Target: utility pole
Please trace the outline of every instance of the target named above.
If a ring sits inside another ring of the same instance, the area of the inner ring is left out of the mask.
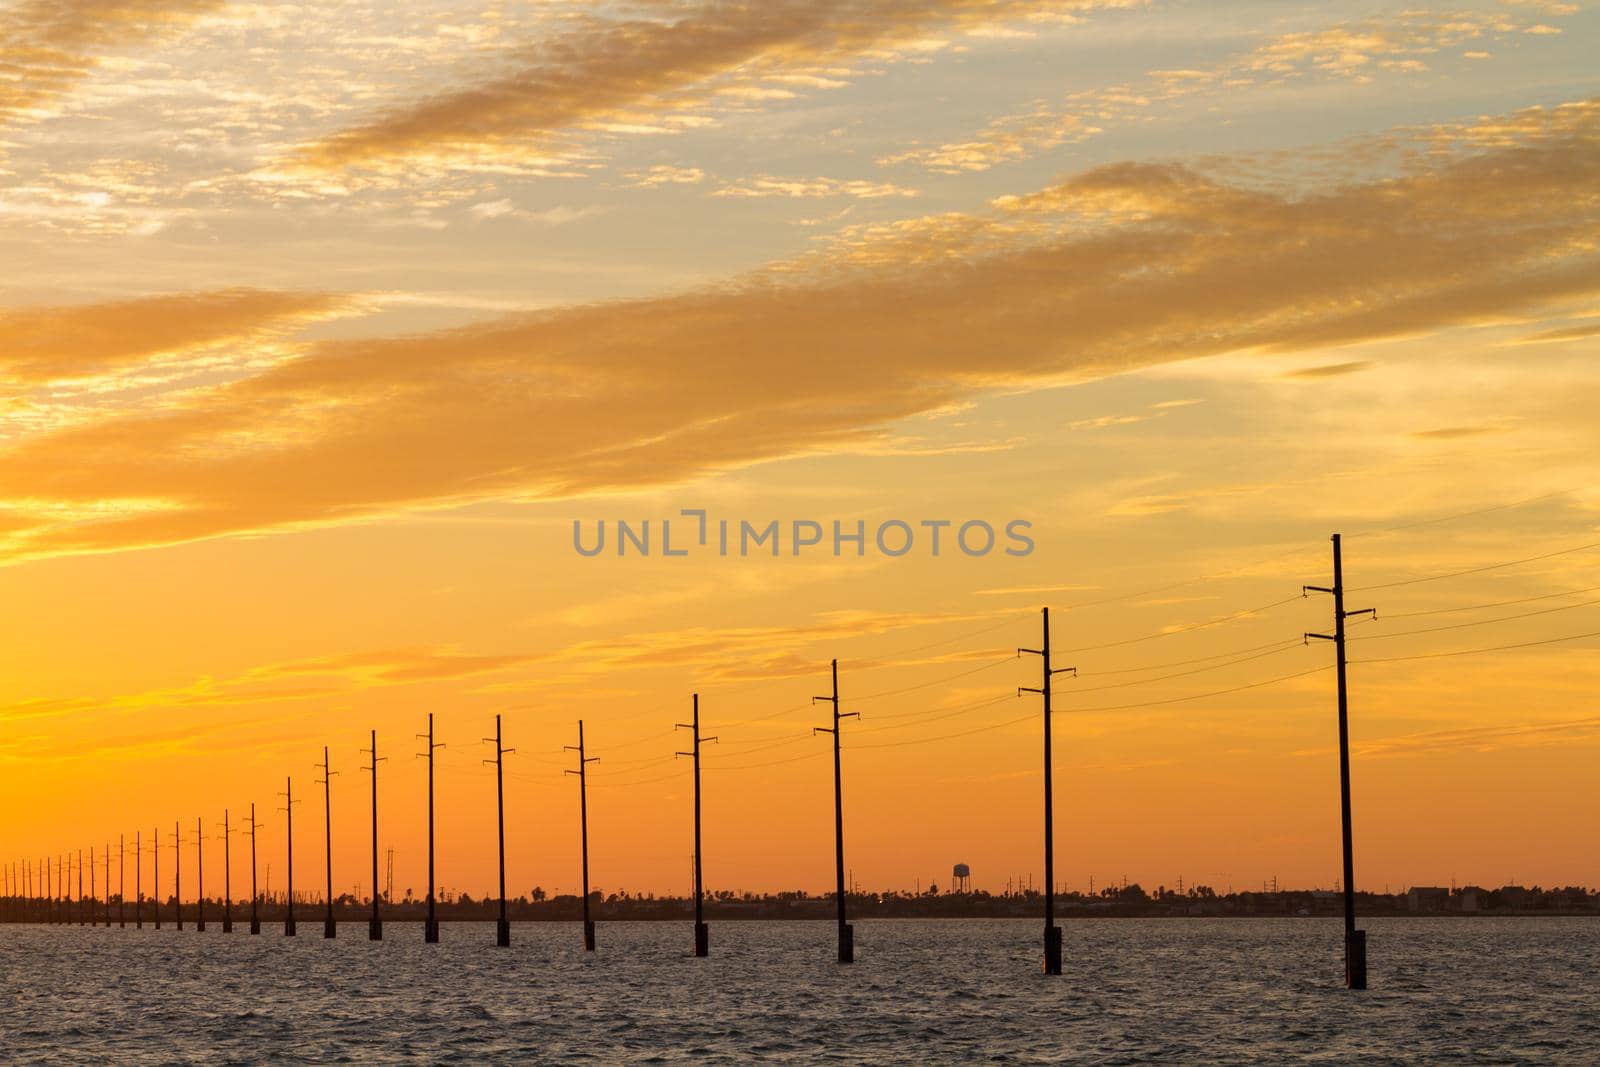
[[[90,887],[89,902],[90,900],[89,915],[90,926],[97,926],[98,924],[93,905],[98,904],[99,900],[95,880],[95,874],[96,868],[94,851],[91,844],[89,859]],[[80,895],[81,893],[81,871],[80,873]],[[80,925],[82,924],[80,915]]]
[[[252,801],[250,817],[251,853],[251,898],[250,921],[250,934],[259,936],[261,928],[258,907],[256,838],[257,824],[255,814],[255,806]]]
[[[223,828],[224,856],[224,874],[225,886],[223,923],[222,930],[224,934],[231,933],[233,928],[231,910],[231,828],[229,816],[229,810],[225,808]]]
[[[135,886],[136,892],[135,915],[135,927],[142,930],[143,926],[142,921],[142,831],[136,831],[136,871]]]
[[[197,849],[197,909],[196,928],[197,932],[204,932],[206,928],[204,910],[203,875],[203,818],[197,817],[196,845]]]
[[[287,852],[287,882],[286,913],[284,931],[286,937],[296,937],[296,924],[294,908],[293,857],[292,808],[295,802],[292,796],[292,778],[286,778],[286,791],[281,795],[285,797],[286,803],[280,810],[286,814]]]
[[[159,827],[153,829],[153,839],[152,850],[154,863],[153,874],[153,898],[154,928],[159,931],[161,927],[161,918],[159,894],[160,890],[159,869]]]
[[[498,947],[510,947],[510,926],[506,908],[503,779],[503,756],[515,750],[504,748],[502,744],[501,716],[496,714],[496,733],[494,737],[483,739],[486,744],[492,741],[496,749],[496,756],[493,761],[496,769],[499,866],[499,914],[497,924],[496,943]],[[431,753],[430,749],[430,799],[431,795]],[[430,832],[430,867],[431,863],[431,836]]]
[[[599,761],[599,757],[587,757],[584,745],[583,720],[578,720],[578,746],[564,746],[565,751],[576,751],[578,755],[578,768],[563,773],[578,776],[580,784],[580,819],[582,874],[582,905],[585,951],[595,951],[595,925],[591,916],[590,905],[586,794],[586,768],[589,763]]]
[[[76,914],[77,921],[79,926],[84,926],[83,866],[83,852],[79,848],[77,859],[77,896],[73,910]],[[71,856],[69,852],[69,885],[70,887]]]
[[[105,872],[104,882],[106,889],[106,894],[104,898],[104,915],[105,925],[108,930],[111,925],[110,905],[111,907],[109,842],[107,842],[102,853]]]
[[[317,766],[323,771],[323,778],[316,780],[325,787],[325,850],[327,882],[326,897],[326,910],[324,926],[324,939],[336,938],[337,930],[334,909],[331,839],[331,777],[338,772],[330,771],[327,745],[324,749],[324,760]]]
[[[427,912],[424,929],[426,943],[437,943],[439,939],[439,926],[436,914],[436,894],[434,836],[435,807],[434,800],[434,753],[436,749],[445,747],[443,743],[435,743],[433,739],[433,713],[429,713],[427,735],[417,735],[419,739],[426,738],[427,750],[425,754],[428,764],[428,867]]]
[[[372,774],[372,868],[373,872],[372,893],[372,913],[369,923],[369,940],[375,941],[382,940],[382,923],[379,907],[380,894],[378,880],[378,810],[377,765],[381,760],[376,751],[376,733],[374,728],[371,732],[371,747],[365,751],[371,758],[371,763],[363,768]]]
[[[118,902],[117,911],[119,928],[126,929],[125,912],[125,832],[119,834],[118,891]],[[108,892],[109,890],[109,874],[108,876]]]
[[[175,923],[178,931],[182,931],[183,925],[181,906],[181,823],[175,822],[174,842],[175,892]]]
[[[1051,668],[1049,608],[1042,609],[1043,628],[1042,647],[1038,649],[1018,648],[1018,655],[1031,654],[1040,656],[1042,663],[1042,687],[1018,687],[1018,694],[1025,692],[1039,693],[1042,697],[1043,710],[1044,816],[1045,915],[1043,972],[1047,975],[1060,975],[1062,971],[1062,930],[1055,922],[1054,899],[1055,888],[1054,873],[1052,710],[1052,675],[1063,673],[1076,674],[1076,667]]]
[[[706,958],[709,954],[709,931],[703,915],[703,903],[704,897],[702,859],[700,750],[702,742],[717,742],[717,737],[702,738],[700,731],[698,693],[692,694],[692,722],[688,724],[674,724],[677,729],[691,729],[693,736],[692,752],[677,752],[677,757],[692,756],[694,781],[694,909],[694,956]]]
[[[840,723],[843,718],[859,717],[859,713],[841,713],[839,709],[838,674],[837,659],[831,660],[832,687],[831,696],[812,697],[813,704],[819,701],[830,702],[832,709],[832,727],[814,727],[814,733],[829,733],[833,736],[836,849],[836,885],[838,948],[838,962],[853,963],[853,928],[847,921],[843,828],[842,777],[840,750]]]
[[[1372,608],[1347,611],[1344,606],[1344,586],[1342,572],[1341,538],[1338,533],[1331,536],[1333,556],[1333,587],[1303,586],[1303,593],[1313,591],[1331,594],[1334,599],[1334,634],[1307,633],[1305,637],[1333,641],[1336,652],[1337,700],[1341,797],[1346,984],[1348,989],[1363,990],[1367,988],[1366,933],[1355,926],[1353,859],[1347,701],[1346,619],[1366,614],[1376,615]]]

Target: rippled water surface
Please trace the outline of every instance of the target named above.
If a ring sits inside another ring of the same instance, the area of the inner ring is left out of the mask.
[[[834,962],[833,926],[825,922],[713,923],[711,958],[693,959],[691,928],[677,923],[602,923],[598,953],[583,954],[579,928],[564,924],[518,924],[510,949],[495,949],[492,924],[445,925],[442,945],[425,946],[418,925],[391,924],[382,943],[368,942],[364,925],[343,926],[338,940],[322,940],[320,923],[304,923],[294,940],[270,926],[260,935],[145,930],[0,926],[0,1060],[236,1062],[511,1059],[574,1062],[1124,1062],[1445,1061],[1598,1063],[1600,1054],[1600,919],[1368,920],[1372,989],[1354,994],[1341,989],[1340,926],[1325,920],[1085,920],[1066,923],[1067,974],[1056,980],[1038,974],[1038,923],[1018,921],[881,921],[856,923],[857,963],[843,968]]]

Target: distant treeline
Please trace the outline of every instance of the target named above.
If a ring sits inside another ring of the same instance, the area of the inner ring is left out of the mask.
[[[1071,892],[1056,895],[1058,917],[1168,917],[1333,916],[1341,913],[1341,894],[1326,889],[1220,893],[1202,885],[1179,893],[1163,887],[1152,893],[1132,884],[1105,888],[1093,894]],[[1458,888],[1414,887],[1396,894],[1357,892],[1357,912],[1366,915],[1600,914],[1600,893],[1577,887],[1551,888],[1507,886],[1492,890],[1471,886]],[[934,888],[924,892],[851,893],[848,901],[853,918],[985,918],[1034,917],[1042,913],[1042,895],[1036,891],[949,893]],[[766,894],[723,892],[708,893],[705,908],[707,920],[774,919],[828,919],[834,916],[832,896],[795,891]],[[693,897],[643,895],[591,893],[591,909],[600,920],[687,920],[693,916]],[[105,921],[107,901],[49,900],[5,898],[0,916],[4,921]],[[576,921],[582,918],[582,900],[576,895],[549,896],[537,888],[531,894],[507,899],[507,915],[513,921]],[[454,892],[441,895],[435,911],[441,921],[489,921],[498,917],[499,899]],[[425,900],[409,897],[379,904],[385,921],[422,921],[428,912]],[[371,901],[348,894],[335,899],[334,914],[339,922],[360,922],[371,916]],[[298,922],[315,921],[327,915],[323,898],[296,894],[295,913]],[[288,905],[279,894],[259,902],[256,909],[263,922],[282,922]],[[204,911],[208,921],[222,918],[222,900],[207,898]],[[176,904],[170,896],[159,905],[163,922],[176,919]],[[249,918],[249,899],[231,904],[235,922]],[[190,899],[181,905],[185,922],[196,918],[196,903]],[[151,921],[156,911],[148,898],[141,904],[144,921]],[[134,902],[121,904],[121,919],[133,922]],[[108,906],[111,919],[118,922],[120,901],[114,896]]]

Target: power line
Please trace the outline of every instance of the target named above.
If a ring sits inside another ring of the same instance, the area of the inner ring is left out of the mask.
[[[1075,653],[1119,647],[1194,631],[1218,625],[1253,615],[1303,599],[1303,595],[1294,595],[1271,603],[1233,613],[1229,615],[1166,630],[1158,631],[1137,637],[1064,650],[1065,653]]]
[[[909,686],[857,695],[851,698],[851,703],[897,695],[920,690],[943,684],[976,674],[1004,664],[1014,662],[1016,658],[1013,654],[952,675]]]
[[[1586,633],[1576,634],[1541,640],[1480,648],[1416,655],[1367,659],[1351,662],[1362,664],[1373,664],[1461,656],[1555,644],[1600,636],[1600,630]]]
[[[1187,702],[1254,689],[1330,670],[1332,666],[1325,666],[1235,687],[1182,697],[1120,705],[1085,707],[1075,707],[1057,710],[1059,714],[1128,710]]]
[[[1352,592],[1377,590],[1401,587],[1492,571],[1557,557],[1600,548],[1600,541],[1515,560],[1506,561],[1457,571],[1353,588]]]
[[[1600,585],[1555,592],[1529,597],[1470,605],[1399,613],[1386,612],[1384,618],[1391,619],[1428,616],[1480,610],[1536,602],[1600,590]]]
[[[1290,640],[1268,650],[1206,666],[1169,674],[1086,688],[1074,688],[1068,691],[1069,694],[1088,693],[1151,684],[1175,678],[1184,677],[1221,669],[1284,653],[1299,647],[1305,647],[1303,640]]]
[[[1489,619],[1389,633],[1383,633],[1351,638],[1352,641],[1361,640],[1387,639],[1489,625],[1599,605],[1600,600],[1593,600],[1574,604],[1566,605]]]
[[[1228,651],[1207,656],[1132,667],[1080,672],[1079,677],[1086,678],[1142,672],[1209,662],[1267,649],[1304,644],[1301,639],[1291,638]]]

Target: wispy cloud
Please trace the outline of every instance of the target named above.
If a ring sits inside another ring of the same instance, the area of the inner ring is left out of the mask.
[[[133,547],[515,495],[549,498],[673,482],[789,454],[879,444],[894,420],[951,406],[993,387],[1078,380],[1169,361],[1232,352],[1300,353],[1592,301],[1600,289],[1592,190],[1600,185],[1600,102],[1588,101],[1497,121],[1522,132],[1505,146],[1434,157],[1402,177],[1291,196],[1222,182],[1173,164],[1100,167],[973,215],[941,215],[880,234],[857,232],[791,270],[682,295],[553,310],[432,334],[318,344],[299,356],[159,414],[119,417],[22,441],[0,454],[0,486],[30,486],[28,499],[0,502],[0,554],[8,558]],[[108,514],[93,509],[109,497],[146,503]]]
[[[841,83],[839,64],[870,55],[883,60],[896,48],[923,48],[928,34],[940,31],[957,33],[1010,22],[1053,17],[1094,7],[1126,6],[1126,0],[809,0],[766,0],[758,4],[663,2],[654,5],[653,17],[613,19],[591,14],[575,17],[570,27],[505,56],[505,72],[485,81],[397,107],[367,123],[344,130],[298,150],[299,164],[322,170],[454,157],[482,161],[498,152],[517,154],[575,129],[668,133],[702,124],[719,108],[761,105]]]
[[[222,9],[228,0],[25,0],[0,12],[0,125],[41,116],[49,105],[84,79],[112,52],[186,26],[200,16]]]

